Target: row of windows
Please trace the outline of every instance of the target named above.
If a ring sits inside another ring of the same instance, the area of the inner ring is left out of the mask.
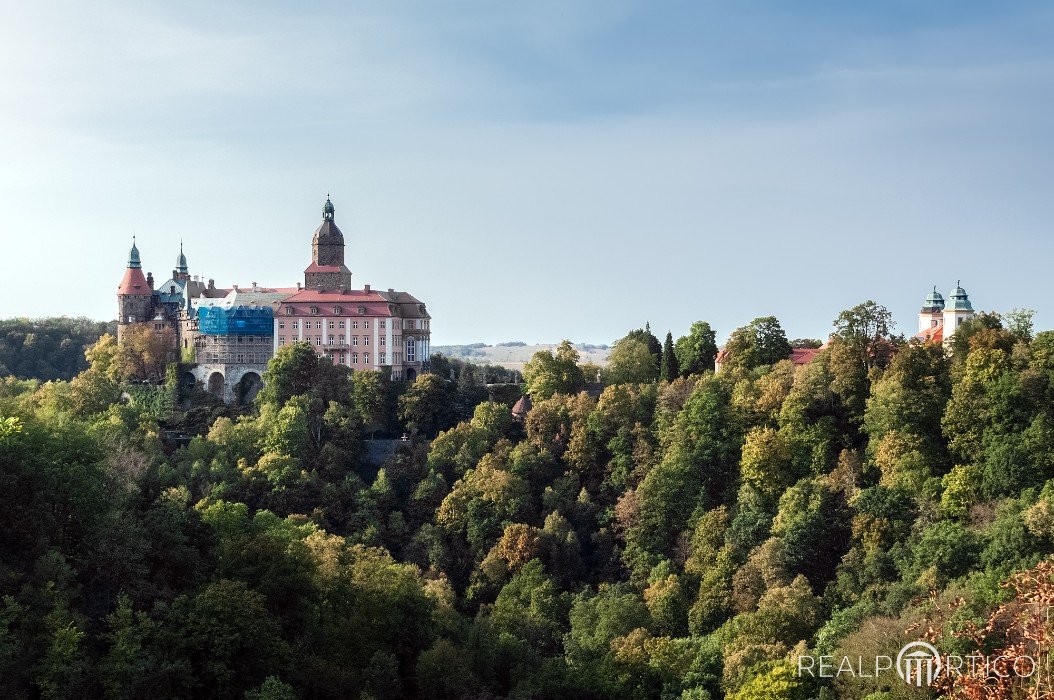
[[[334,355],[335,363],[347,365],[360,364],[360,354],[356,352],[349,353],[341,353],[338,355]],[[370,361],[370,353],[362,353],[361,356],[362,364],[369,365]]]
[[[197,358],[199,362],[206,363],[215,363],[266,364],[271,358],[270,353],[230,353],[210,351],[198,354]]]
[[[291,328],[295,330],[300,328],[300,319],[291,320]],[[347,329],[346,321],[338,321],[336,327],[340,329]],[[314,328],[321,330],[324,322],[320,320],[314,322]],[[359,321],[351,321],[349,326],[353,329],[359,329]],[[312,322],[309,320],[304,320],[304,328],[308,329],[312,328]],[[285,321],[279,321],[278,324],[279,329],[285,329],[286,326]],[[328,329],[335,329],[335,321],[328,321]],[[363,329],[369,329],[369,321],[363,321],[362,324]],[[381,328],[385,327],[381,321]]]
[[[403,329],[415,329],[422,330],[428,328],[428,319],[404,319],[402,326]],[[315,329],[323,329],[323,323],[328,323],[328,328],[332,329],[336,328],[345,329],[348,322],[344,320],[336,321],[330,320],[326,322],[319,320],[314,322]],[[292,329],[298,329],[300,326],[301,319],[295,319],[290,321]],[[383,329],[387,329],[387,320],[380,320],[378,323],[378,328]],[[352,320],[349,325],[353,329],[359,328],[360,321]],[[304,328],[312,328],[312,320],[303,320]],[[365,320],[361,322],[364,329],[369,329],[369,321]],[[280,329],[284,329],[286,321],[279,320],[278,325]],[[398,327],[397,320],[393,320],[392,327],[394,329]]]

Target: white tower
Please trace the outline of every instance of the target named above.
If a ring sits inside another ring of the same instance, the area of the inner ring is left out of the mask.
[[[975,312],[965,290],[961,287],[961,283],[957,282],[957,287],[951,294],[947,305],[943,311],[943,338],[945,343],[949,342],[959,325],[964,321],[975,316]]]
[[[945,308],[945,301],[943,297],[937,290],[935,285],[933,291],[927,296],[923,306],[919,314],[919,333],[924,334],[933,333],[943,322],[943,312]]]

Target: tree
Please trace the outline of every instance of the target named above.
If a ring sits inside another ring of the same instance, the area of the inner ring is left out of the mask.
[[[265,384],[256,397],[259,403],[281,406],[293,396],[308,395],[313,399],[328,405],[329,401],[347,402],[351,393],[347,370],[334,364],[327,358],[317,355],[310,344],[299,342],[280,347],[268,364],[263,379]]]
[[[168,325],[159,331],[145,324],[134,324],[129,326],[118,349],[115,361],[122,377],[128,379],[159,381],[165,377],[165,371],[169,363],[175,360],[175,333]]]
[[[853,351],[861,365],[868,371],[874,366],[885,367],[893,356],[895,347],[892,341],[891,331],[895,324],[888,309],[870,299],[850,309],[841,312],[833,324],[837,334]]]
[[[639,339],[628,336],[616,343],[608,359],[608,365],[604,373],[605,383],[612,384],[648,383],[655,381],[658,375],[658,370],[652,354],[645,343]]]
[[[377,431],[387,429],[393,417],[393,392],[389,375],[373,370],[354,372],[352,388],[352,402],[362,421],[365,430],[373,436]]]
[[[455,392],[452,383],[432,373],[423,373],[417,377],[411,386],[399,399],[399,418],[405,423],[412,434],[421,433],[427,436],[434,436],[438,431],[448,428],[454,421],[454,408]]]
[[[548,351],[538,351],[524,367],[523,376],[529,393],[534,400],[549,398],[555,394],[570,394],[578,392],[584,387],[585,381],[582,371],[578,364],[579,355],[569,340],[563,340],[554,354]]]
[[[749,370],[757,367],[774,364],[791,356],[791,347],[784,331],[774,316],[756,318],[749,324],[733,331],[725,348],[729,358],[729,364]]]
[[[716,334],[706,321],[697,321],[691,326],[688,334],[679,338],[676,343],[675,350],[681,372],[684,376],[688,376],[714,370],[714,364],[718,350],[716,343]]]
[[[660,367],[660,379],[664,381],[671,381],[681,375],[678,359],[674,349],[672,337],[672,333],[668,331],[663,346]]]

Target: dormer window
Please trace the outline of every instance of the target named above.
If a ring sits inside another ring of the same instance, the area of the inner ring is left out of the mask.
[[[286,315],[292,315],[294,312],[294,308],[290,306],[286,306],[284,310]]]
[[[342,310],[340,306],[334,306],[332,310],[333,314],[337,315],[341,314]]]
[[[310,308],[310,314],[314,315],[318,313],[318,308],[314,306],[313,306],[311,307]]]
[[[366,313],[366,309],[364,306],[360,306],[359,308],[358,306],[358,312],[360,315]]]

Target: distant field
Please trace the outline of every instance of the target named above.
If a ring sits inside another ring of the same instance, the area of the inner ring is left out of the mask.
[[[461,359],[475,363],[499,365],[510,369],[521,370],[523,366],[536,352],[545,350],[553,351],[559,344],[526,344],[509,342],[492,345],[477,343],[458,345],[432,346],[432,352],[439,352],[446,356]],[[581,356],[581,362],[593,363],[601,366],[606,365],[610,350],[608,345],[576,344],[575,346]]]

